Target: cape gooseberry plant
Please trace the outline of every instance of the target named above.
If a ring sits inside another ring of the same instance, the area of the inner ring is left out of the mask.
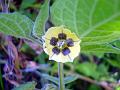
[[[29,18],[27,16],[23,15],[18,12],[10,13],[0,13],[0,32],[1,32],[7,35],[15,36],[15,37],[28,39],[34,42],[38,42],[43,48],[45,52],[45,53],[49,55],[49,60],[54,60],[59,63],[58,64],[58,70],[59,80],[58,84],[59,90],[65,90],[65,84],[63,68],[63,63],[68,62],[73,62],[76,56],[77,57],[80,52],[83,53],[120,53],[120,49],[119,48],[114,46],[112,43],[120,38],[120,0],[68,0],[55,0],[51,6],[49,5],[50,1],[49,0],[45,0],[44,5],[40,8],[40,12],[37,17],[35,21],[33,21]],[[49,28],[46,32],[45,27],[45,26],[48,19],[53,23],[54,27]]]

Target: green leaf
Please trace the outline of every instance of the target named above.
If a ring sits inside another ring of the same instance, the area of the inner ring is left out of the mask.
[[[21,5],[20,8],[21,9],[25,9],[32,6],[35,1],[36,0],[23,0]]]
[[[27,83],[20,85],[20,86],[13,89],[11,90],[35,90],[35,87],[36,83],[34,82],[27,82]]]
[[[109,43],[115,40],[119,39],[120,33],[120,1],[118,0],[80,0],[74,0],[74,2],[71,0],[56,0],[52,6],[51,9],[51,20],[53,24],[57,26],[60,25],[64,25],[72,31],[76,33],[81,39],[82,41],[81,43],[82,47],[82,51],[87,50],[86,52],[95,52],[93,51],[99,52],[108,52],[119,53],[120,51],[112,47],[107,45],[106,43]],[[95,45],[95,49],[94,47]],[[103,48],[103,51],[102,50]]]
[[[90,52],[94,53],[98,53],[96,52],[102,53],[106,52],[107,53],[120,53],[120,49],[117,48],[112,46],[113,45],[107,44],[100,44],[96,45],[84,45],[86,46],[82,45],[81,48],[82,50],[81,51],[85,53],[92,53]]]
[[[59,83],[59,82],[58,78],[51,76],[47,74],[42,74],[42,77],[52,82],[53,82],[58,85]]]
[[[47,84],[40,90],[58,90],[58,89],[55,85],[51,84]]]
[[[45,59],[49,57],[47,56],[49,55],[45,54],[45,52],[43,52],[35,58],[35,61],[37,61],[41,64],[46,64]],[[47,69],[47,68],[46,67],[46,69]]]
[[[68,28],[71,28],[71,30],[79,34],[80,38],[82,36],[86,36],[90,32],[95,29],[101,26],[102,25],[106,24],[112,21],[120,21],[116,19],[116,18],[120,16],[120,5],[119,7],[120,1],[118,0],[87,0],[76,0],[73,2],[69,0],[56,0],[56,1],[53,5],[51,9],[51,14],[52,22],[56,25],[63,25],[61,24],[68,26]],[[118,28],[117,26],[116,28]]]
[[[111,43],[112,45],[117,48],[120,49],[120,39],[112,42]]]
[[[110,43],[114,41],[119,39],[120,33],[120,18],[116,18],[115,20],[114,18],[114,21],[109,22],[97,28],[91,32],[85,37],[82,39],[83,43],[81,44],[85,45],[96,44],[101,44]]]
[[[82,63],[75,67],[77,71],[85,75],[94,77],[98,77],[98,75],[96,74],[98,74],[96,70],[97,70],[97,68],[96,64],[94,64],[89,62],[86,62]],[[93,75],[93,73],[94,73],[94,74]]]
[[[30,33],[32,29],[33,25],[33,24],[32,20],[27,17],[24,15],[18,14],[20,13],[14,12],[16,13],[11,13],[7,14],[3,13],[0,14],[0,32],[1,32],[7,35],[10,35],[21,38],[25,38],[30,39],[29,36],[30,38]]]
[[[45,25],[48,19],[49,15],[49,3],[50,1],[49,0],[45,0],[45,2],[43,6],[41,6],[40,11],[35,21],[34,27],[32,32],[34,33],[32,34],[39,36],[37,37],[42,37],[40,36],[44,34],[43,33],[45,30]]]
[[[108,66],[104,64],[100,64],[98,65],[94,63],[90,62],[86,62],[82,63],[77,63],[75,67],[75,69],[78,73],[82,73],[84,75],[89,76],[97,80],[101,80],[112,81],[113,80],[109,75],[108,70]]]
[[[100,63],[97,67],[97,71],[100,72],[101,76],[105,76],[104,77],[108,75],[109,75],[108,70],[108,66],[103,63],[101,65]]]
[[[64,78],[64,83],[67,84],[72,82],[78,79],[78,76],[76,75],[71,75],[73,76],[68,76]]]
[[[120,61],[118,60],[107,60],[108,63],[115,67],[120,68]]]
[[[100,87],[93,84],[89,86],[88,90],[101,90],[101,88]]]
[[[114,89],[116,90],[120,90],[120,86],[118,86]]]

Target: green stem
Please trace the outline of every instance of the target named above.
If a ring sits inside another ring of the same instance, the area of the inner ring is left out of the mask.
[[[58,69],[59,81],[59,90],[64,90],[65,86],[64,84],[64,80],[63,67],[63,63],[60,63],[59,61],[58,65]]]

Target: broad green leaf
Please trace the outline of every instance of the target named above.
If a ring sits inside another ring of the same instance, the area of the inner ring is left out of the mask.
[[[42,74],[42,77],[52,82],[53,82],[58,85],[59,81],[58,78],[51,76],[47,74]]]
[[[36,83],[34,82],[28,82],[26,83],[21,85],[11,90],[35,90],[35,87]]]
[[[68,76],[64,78],[64,84],[67,84],[72,82],[78,79],[78,76],[76,75],[71,75],[73,76]]]
[[[112,45],[117,48],[120,49],[120,39],[112,42],[111,43]]]
[[[69,28],[71,28],[71,30],[79,34],[80,38],[82,36],[86,36],[88,34],[93,30],[94,30],[99,27],[103,25],[113,21],[113,22],[120,21],[120,20],[115,19],[120,16],[120,1],[118,0],[87,0],[74,0],[74,2],[71,0],[56,0],[56,2],[52,5],[51,12],[51,18],[52,22],[56,25],[62,25],[62,24],[68,27]],[[117,26],[116,28],[118,28]]]
[[[34,27],[32,32],[34,33],[32,34],[39,36],[37,37],[42,37],[40,36],[44,34],[43,33],[45,30],[45,25],[48,19],[49,15],[49,3],[50,1],[49,0],[45,0],[45,2],[43,6],[41,6],[40,11],[35,21]]]
[[[120,35],[120,19],[118,23],[117,21],[115,22],[108,23],[108,25],[101,26],[101,27],[91,32],[85,37],[82,39],[83,44],[82,42],[83,45],[98,44],[103,44],[112,42],[119,39]]]
[[[109,47],[106,43],[109,43],[115,40],[119,39],[120,35],[120,1],[118,0],[74,0],[74,2],[71,0],[56,0],[52,6],[51,9],[51,20],[53,24],[57,26],[60,25],[64,25],[72,31],[76,33],[82,40],[81,44],[83,45],[82,50],[86,50],[91,52],[92,50],[97,52],[101,52],[102,51],[97,51],[97,48],[99,50],[103,50],[102,52],[111,52],[113,51],[115,53],[119,53],[119,50],[114,49],[113,47]],[[102,44],[100,45],[97,44]],[[93,48],[91,47],[93,46]],[[94,48],[95,45],[95,49]]]
[[[25,38],[30,39],[29,37],[32,29],[33,28],[33,24],[32,20],[27,17],[24,15],[22,15],[16,12],[17,13],[11,13],[7,14],[3,13],[0,13],[0,32],[1,32],[7,35],[10,35],[21,38]]]
[[[102,53],[106,52],[107,53],[120,53],[120,49],[117,48],[112,46],[113,45],[107,44],[99,44],[97,45],[84,45],[86,46],[82,45],[81,47],[81,51],[85,53],[92,53],[90,52],[94,53],[98,53],[96,52]]]

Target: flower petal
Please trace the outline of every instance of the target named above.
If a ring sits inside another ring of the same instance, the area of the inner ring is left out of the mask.
[[[69,48],[71,52],[69,55],[71,56],[71,59],[73,59],[77,57],[79,55],[80,51],[80,40],[79,42],[75,42],[75,45],[73,47],[69,47]]]
[[[67,56],[65,56],[61,53],[58,55],[55,54],[49,57],[49,60],[53,60],[57,62],[62,62],[63,63],[68,62],[72,62],[74,61],[70,58],[69,58],[68,54]]]
[[[44,36],[44,38],[49,39],[51,39],[53,36],[57,38],[59,33],[61,33],[63,29],[63,27],[61,26],[59,27],[52,27],[48,29]]]
[[[67,34],[67,39],[72,38],[74,42],[75,41],[79,41],[80,40],[76,35],[76,34],[72,32],[68,29],[64,28],[64,29],[63,33]]]

